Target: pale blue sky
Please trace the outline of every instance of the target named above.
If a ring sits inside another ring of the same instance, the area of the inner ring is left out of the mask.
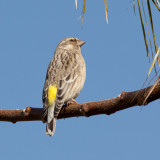
[[[108,14],[109,24],[106,24],[105,17],[104,1],[87,1],[86,11],[83,28],[81,22],[82,0],[78,2],[78,10],[76,10],[74,0],[53,0],[33,0],[24,1],[18,0],[0,0],[0,104],[0,108],[7,109],[13,109],[24,108],[28,106],[35,107],[42,107],[41,97],[47,68],[57,45],[63,38],[74,36],[87,42],[82,48],[82,53],[85,59],[87,68],[87,79],[84,88],[77,99],[78,103],[93,101],[102,100],[118,96],[123,91],[133,91],[141,88],[144,82],[150,66],[146,54],[137,6],[136,7],[136,17],[134,14],[132,6],[132,0],[114,1],[108,1]],[[103,115],[91,117],[71,118],[63,120],[58,120],[54,138],[45,135],[45,125],[41,122],[21,122],[14,124],[6,122],[0,122],[0,155],[1,159],[8,160],[13,159],[17,160],[40,159],[38,160],[51,159],[86,160],[90,159],[94,160],[98,159],[105,160],[143,160],[160,159],[160,155],[159,151],[160,145],[160,114],[159,100],[158,100],[144,107],[135,107],[121,111],[109,116]],[[158,45],[160,41],[159,34],[160,22],[156,21],[159,17],[159,11],[154,11],[153,16]]]

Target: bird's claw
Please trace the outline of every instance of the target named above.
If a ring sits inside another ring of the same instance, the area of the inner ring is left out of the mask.
[[[66,104],[68,106],[71,104],[78,104],[76,100],[74,99],[69,100]]]

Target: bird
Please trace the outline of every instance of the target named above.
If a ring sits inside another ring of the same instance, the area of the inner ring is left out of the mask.
[[[47,70],[46,77],[43,90],[42,99],[43,103],[43,107],[45,111],[44,114],[47,118],[46,133],[46,135],[51,136],[53,136],[55,132],[56,122],[57,117],[59,114],[61,109],[64,105],[68,105],[72,103],[76,103],[75,98],[78,96],[84,85],[86,77],[86,66],[85,61],[81,53],[81,48],[86,42],[74,37],[70,37],[63,39],[58,45],[54,53],[54,55],[50,62]]]

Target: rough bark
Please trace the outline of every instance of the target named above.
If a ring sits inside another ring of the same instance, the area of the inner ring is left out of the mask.
[[[121,110],[129,108],[134,106],[141,105],[145,105],[151,102],[160,98],[160,82],[157,82],[157,83],[150,87],[136,91],[132,92],[122,92],[121,94],[114,98],[100,101],[92,102],[77,104],[72,104],[66,107],[63,107],[58,117],[58,119],[74,117],[86,116],[87,117],[96,115],[103,114],[109,115]],[[44,113],[43,108],[37,108],[27,107],[26,109],[22,109],[4,110],[0,110],[0,121],[8,121],[14,123],[18,122],[19,121],[41,121],[45,122]],[[148,97],[147,99],[145,98]]]

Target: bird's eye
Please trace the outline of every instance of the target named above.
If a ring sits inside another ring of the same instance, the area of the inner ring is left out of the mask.
[[[70,39],[71,42],[75,42],[75,39]]]

